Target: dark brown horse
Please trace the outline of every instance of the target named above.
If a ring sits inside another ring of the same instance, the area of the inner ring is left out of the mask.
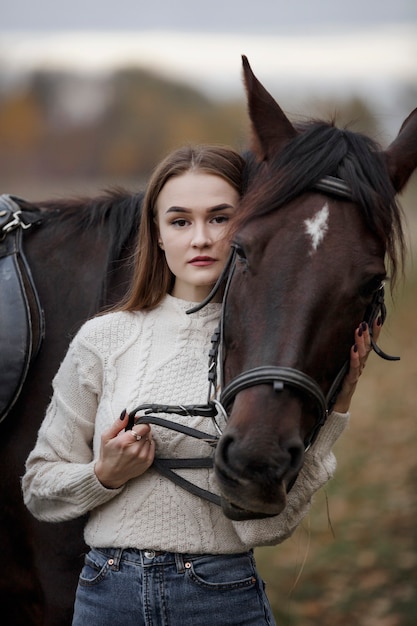
[[[223,509],[228,516],[237,519],[279,514],[285,508],[287,491],[293,484],[303,464],[305,448],[310,445],[333,402],[349,353],[355,328],[370,316],[378,315],[383,308],[381,287],[389,267],[393,281],[403,253],[401,217],[395,198],[417,165],[417,108],[405,121],[397,138],[385,152],[366,137],[320,122],[312,122],[296,129],[277,104],[255,77],[244,58],[244,72],[254,137],[253,147],[257,160],[252,182],[242,201],[233,241],[236,257],[224,302],[223,336],[225,353],[223,390],[221,400],[230,414],[228,424],[217,448],[215,468],[223,496]]]
[[[6,564],[0,575],[0,602],[9,623],[15,626],[42,624],[64,626],[71,623],[72,612],[77,576],[82,564],[84,545],[82,539],[83,520],[54,525],[38,522],[26,511],[22,501],[20,483],[25,461],[36,439],[38,429],[51,395],[51,381],[67,349],[69,341],[84,321],[101,309],[112,304],[122,296],[130,276],[129,260],[133,250],[140,216],[141,196],[120,192],[89,200],[43,202],[37,206],[18,200],[22,222],[34,222],[33,226],[24,231],[22,248],[33,277],[45,317],[45,337],[38,355],[31,366],[20,396],[0,425],[0,456],[1,462],[0,491],[0,549]],[[2,318],[1,339],[13,331],[13,318],[9,328],[5,328],[6,321]]]
[[[395,245],[400,225],[393,197],[405,184],[417,162],[415,113],[406,121],[398,138],[385,154],[379,154],[368,141],[325,125],[311,129],[294,129],[279,108],[244,65],[250,113],[254,128],[256,162],[249,167],[253,173],[233,242],[238,256],[226,295],[224,314],[224,402],[230,409],[230,421],[217,449],[216,464],[226,514],[237,518],[279,513],[285,504],[285,490],[293,482],[303,462],[304,445],[323,413],[322,394],[326,394],[336,373],[347,358],[354,327],[359,322],[385,274],[384,255],[396,265]],[[19,483],[26,458],[33,445],[51,393],[51,382],[71,338],[85,319],[117,300],[124,291],[130,275],[129,259],[133,248],[140,210],[141,197],[119,192],[106,197],[72,202],[44,202],[38,208],[19,200],[23,220],[35,214],[33,227],[23,233],[23,246],[45,314],[45,338],[16,403],[1,424],[1,480],[0,545],[6,564],[0,578],[0,596],[3,612],[10,615],[11,625],[70,625],[75,589],[84,551],[81,520],[63,524],[42,524],[33,519],[23,506]],[[330,176],[344,180],[335,186],[354,200],[341,200],[335,191],[318,191],[317,185]],[[238,376],[249,371],[248,384]],[[339,156],[343,136],[345,156]],[[271,383],[264,378],[271,369]]]

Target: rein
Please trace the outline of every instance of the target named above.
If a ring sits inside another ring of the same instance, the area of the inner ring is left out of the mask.
[[[188,315],[200,310],[210,302],[225,282],[220,322],[211,339],[212,347],[209,352],[208,378],[209,384],[207,405],[183,405],[177,406],[153,404],[140,405],[129,414],[129,420],[126,430],[130,430],[135,424],[145,423],[158,425],[204,441],[214,448],[223,434],[216,419],[219,414],[227,421],[229,410],[237,394],[243,390],[261,384],[271,384],[275,392],[279,393],[287,388],[297,389],[312,399],[316,408],[316,423],[304,442],[305,452],[312,446],[334,405],[342,383],[349,368],[349,360],[346,361],[335,378],[326,396],[313,378],[301,371],[290,367],[274,366],[260,366],[243,372],[224,385],[223,377],[222,356],[225,310],[227,296],[235,268],[237,251],[234,245],[222,272],[213,288],[205,300],[187,311]],[[220,506],[222,501],[218,495],[201,488],[175,473],[173,469],[213,468],[213,456],[203,458],[179,459],[165,459],[155,458],[153,465],[157,471],[191,493]],[[379,314],[385,322],[386,312],[383,283],[375,293],[363,320],[368,324],[372,348],[382,359],[399,361],[399,357],[390,356],[381,350],[373,339],[373,323]],[[174,413],[180,415],[211,417],[217,434],[213,435],[149,414],[151,413]],[[349,187],[343,180],[326,175],[314,185],[314,190],[323,192],[352,201],[352,193]],[[219,400],[217,400],[217,371],[220,363],[221,391]],[[135,417],[141,411],[145,413],[139,417]]]

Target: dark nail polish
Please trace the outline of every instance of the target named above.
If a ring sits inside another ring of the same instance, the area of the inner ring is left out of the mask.
[[[377,326],[382,326],[382,318],[380,315],[377,319]]]
[[[362,322],[361,326],[363,331],[365,332],[367,330],[368,326],[366,322]]]
[[[120,417],[120,419],[122,422],[125,418],[127,411],[128,410],[124,409],[121,414]]]
[[[361,337],[363,333],[362,325],[360,325],[358,331],[358,336]]]
[[[355,353],[358,352],[358,347],[356,343],[355,343],[353,347],[353,349]]]

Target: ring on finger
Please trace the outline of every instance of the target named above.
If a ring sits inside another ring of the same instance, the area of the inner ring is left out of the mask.
[[[132,429],[131,431],[130,431],[133,436],[135,437],[136,441],[140,441],[142,438],[142,436],[137,433]]]

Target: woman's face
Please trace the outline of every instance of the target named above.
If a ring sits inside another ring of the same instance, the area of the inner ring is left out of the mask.
[[[159,245],[164,250],[168,266],[175,278],[172,296],[193,302],[199,302],[207,296],[223,269],[229,252],[229,242],[225,236],[228,222],[236,209],[239,198],[238,192],[222,177],[197,171],[190,171],[181,175],[170,178],[161,190],[156,203],[156,216],[159,233]]]

